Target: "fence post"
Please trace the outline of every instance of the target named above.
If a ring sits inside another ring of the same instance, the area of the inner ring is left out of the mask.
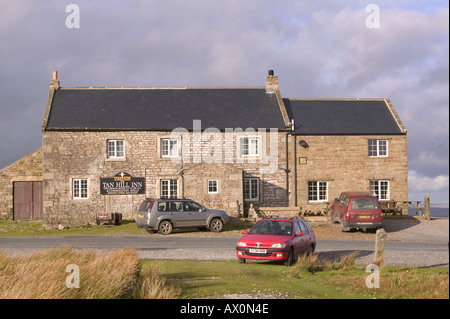
[[[382,228],[381,228],[376,231],[376,233],[375,252],[374,257],[374,263],[380,265],[384,264],[383,263],[384,255],[384,250],[385,240],[387,235],[386,231]]]
[[[429,220],[431,219],[430,214],[430,195],[426,194],[424,200],[424,210],[425,220]]]

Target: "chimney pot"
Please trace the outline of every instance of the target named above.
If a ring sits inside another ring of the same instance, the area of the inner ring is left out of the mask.
[[[50,79],[50,88],[53,89],[59,89],[60,87],[60,83],[58,79],[58,73],[57,71],[53,71],[53,76],[51,81]]]
[[[269,70],[268,72],[268,76],[266,78],[266,93],[273,94],[274,92],[275,94],[278,89],[278,77],[276,76],[274,76],[274,72],[273,70]]]

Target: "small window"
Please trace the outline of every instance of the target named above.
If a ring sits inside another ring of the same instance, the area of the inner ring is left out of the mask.
[[[218,192],[218,180],[208,180],[208,194],[217,194]]]
[[[124,141],[122,140],[108,140],[107,143],[107,157],[110,158],[124,158],[125,156]]]
[[[389,200],[389,181],[383,180],[373,180],[371,181],[370,182],[370,192],[380,200]]]
[[[257,178],[245,178],[244,181],[244,200],[253,201],[258,201],[259,199],[259,179]]]
[[[258,137],[243,137],[241,138],[240,139],[240,152],[241,156],[248,157],[254,157],[259,156],[259,141]]]
[[[165,139],[161,139],[161,157],[178,157],[179,152],[178,151],[178,141],[179,140],[175,139],[163,138]]]
[[[368,141],[368,153],[369,157],[387,157],[388,155],[388,141],[386,140],[375,140],[371,139],[369,140]]]
[[[72,184],[72,193],[73,199],[87,199],[88,197],[88,180],[86,179],[73,179]]]
[[[309,181],[308,184],[308,201],[313,202],[326,202],[328,199],[328,182],[322,181]]]
[[[174,180],[161,180],[161,198],[177,198],[178,194],[178,184],[176,179],[172,179]]]

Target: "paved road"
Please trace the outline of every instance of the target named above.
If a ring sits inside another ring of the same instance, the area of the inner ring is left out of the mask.
[[[81,237],[52,237],[0,237],[0,247],[13,252],[27,252],[38,249],[44,249],[61,246],[70,246],[76,249],[92,248],[97,249],[132,248],[137,249],[142,259],[235,259],[235,245],[237,241],[237,237],[206,237],[158,236],[136,237],[115,237],[103,236]],[[434,266],[439,265],[448,266],[449,262],[448,245],[444,243],[409,242],[387,241],[385,248],[385,260],[387,264],[419,266]],[[354,251],[359,251],[358,262],[363,263],[369,263],[373,259],[374,243],[370,241],[328,240],[318,240],[316,252],[323,257],[335,258]]]

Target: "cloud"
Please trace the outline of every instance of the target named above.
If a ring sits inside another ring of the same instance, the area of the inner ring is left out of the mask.
[[[449,175],[440,175],[432,177],[424,176],[413,170],[409,170],[408,175],[408,186],[409,200],[422,200],[425,194],[430,195],[431,203],[448,203],[449,183]]]
[[[409,183],[411,191],[414,192],[438,191],[448,191],[449,187],[449,175],[440,175],[435,177],[431,177],[423,176],[419,174],[413,170],[409,170],[408,175]]]

